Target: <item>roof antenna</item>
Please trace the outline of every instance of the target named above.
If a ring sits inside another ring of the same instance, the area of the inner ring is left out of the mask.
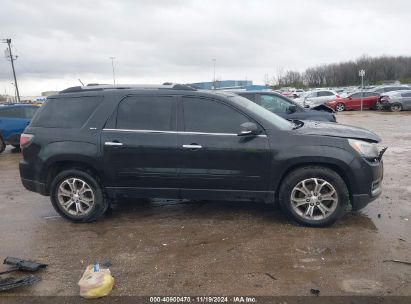
[[[81,86],[85,86],[81,80],[82,79],[78,79],[78,81],[83,85]]]

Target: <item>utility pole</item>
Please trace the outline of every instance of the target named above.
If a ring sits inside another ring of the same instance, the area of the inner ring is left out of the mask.
[[[214,58],[212,59],[213,63],[213,89],[216,90],[216,76],[215,71],[216,59]]]
[[[14,83],[16,91],[18,103],[20,103],[20,98],[18,86],[17,81],[14,64],[14,60],[18,59],[17,58],[17,56],[14,58],[12,54],[11,45],[11,39],[3,39],[3,43],[4,42],[8,44],[8,47],[9,55],[12,67],[14,79]]]
[[[363,80],[365,75],[365,71],[366,70],[362,69],[359,71],[359,75],[361,78],[361,113],[363,110],[363,90],[364,92],[363,88],[364,86],[363,84]]]
[[[110,60],[111,58],[112,66],[113,81],[114,86],[116,84],[115,80],[115,76],[114,61],[115,57],[109,57]]]

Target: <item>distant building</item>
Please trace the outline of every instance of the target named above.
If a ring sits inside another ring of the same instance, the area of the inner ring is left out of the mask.
[[[214,83],[213,81],[209,82],[204,82],[192,83],[188,84],[188,85],[198,89],[213,90],[211,89],[239,89],[244,88],[248,86],[252,86],[253,82],[250,80],[216,80],[215,83],[215,88],[214,87]]]

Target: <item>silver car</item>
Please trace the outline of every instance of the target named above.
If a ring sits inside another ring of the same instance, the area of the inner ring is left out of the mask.
[[[315,91],[311,91],[307,92],[298,98],[294,99],[295,102],[302,106],[309,107],[314,107],[335,99],[339,97],[338,93],[332,90],[313,90]]]
[[[398,112],[404,110],[411,110],[411,89],[409,90],[393,91],[391,92],[383,93],[380,100],[381,104],[384,109],[386,109],[390,110],[394,112]]]

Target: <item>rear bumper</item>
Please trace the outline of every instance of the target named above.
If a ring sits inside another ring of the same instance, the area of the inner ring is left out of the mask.
[[[46,188],[46,185],[42,183],[37,182],[32,180],[24,179],[22,178],[21,180],[23,185],[27,190],[38,193],[45,196],[49,196],[48,195]]]
[[[39,193],[46,196],[49,195],[47,189],[46,184],[38,180],[36,172],[33,167],[23,160],[19,162],[19,169],[20,173],[21,181],[23,185],[27,190]]]

